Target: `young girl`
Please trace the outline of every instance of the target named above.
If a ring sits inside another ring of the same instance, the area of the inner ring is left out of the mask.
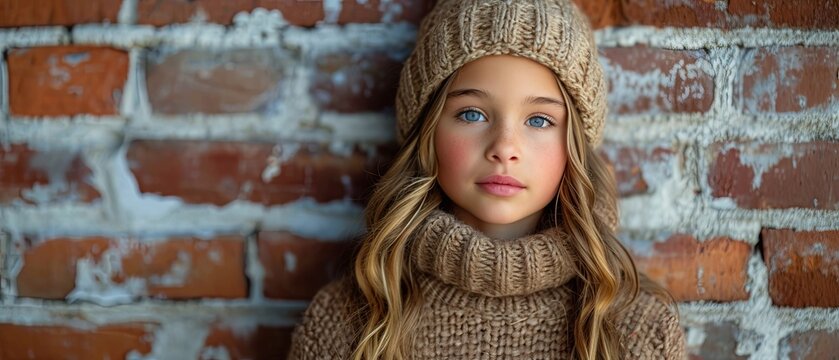
[[[615,236],[617,224],[616,199],[612,177],[594,148],[599,144],[606,111],[606,87],[589,23],[570,0],[440,0],[421,24],[417,44],[402,70],[396,104],[400,151],[374,191],[366,211],[368,230],[356,254],[353,274],[325,286],[315,296],[292,338],[290,359],[520,358],[525,359],[685,359],[684,336],[673,297],[638,271],[628,253]]]

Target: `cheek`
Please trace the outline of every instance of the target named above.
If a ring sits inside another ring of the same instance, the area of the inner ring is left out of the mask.
[[[539,166],[535,169],[540,174],[540,178],[545,180],[543,188],[545,192],[544,197],[551,198],[555,196],[561,179],[564,173],[567,160],[567,152],[563,143],[554,143],[552,144],[546,144],[540,149],[543,149],[540,164],[547,164],[544,166]]]
[[[466,178],[466,174],[470,167],[471,157],[475,150],[474,145],[469,140],[462,137],[454,136],[439,132],[435,138],[435,147],[437,156],[439,179],[444,188],[450,188],[458,182]]]

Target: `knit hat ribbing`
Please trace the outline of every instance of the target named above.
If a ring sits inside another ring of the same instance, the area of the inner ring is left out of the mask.
[[[431,95],[449,75],[465,64],[484,56],[505,54],[525,57],[543,64],[556,73],[568,92],[582,119],[585,134],[592,147],[599,145],[606,114],[606,95],[607,87],[589,22],[575,4],[568,0],[440,0],[420,24],[417,44],[403,67],[396,96],[397,140],[402,143]]]

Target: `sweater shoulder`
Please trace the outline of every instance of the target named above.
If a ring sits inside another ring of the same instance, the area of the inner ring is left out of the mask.
[[[354,312],[354,295],[352,278],[347,277],[332,281],[318,290],[312,299],[292,333],[288,359],[345,359],[350,358],[354,336],[353,327],[351,323]]]
[[[625,350],[628,358],[637,359],[666,359],[681,360],[687,358],[686,349],[685,334],[680,322],[680,317],[676,305],[668,303],[649,292],[641,291],[636,299],[625,312],[619,326],[623,332]]]

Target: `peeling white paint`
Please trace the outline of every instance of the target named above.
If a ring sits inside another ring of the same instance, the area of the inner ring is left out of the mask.
[[[137,0],[123,0],[120,7],[117,17],[119,24],[131,25],[136,23],[137,19]]]
[[[263,284],[265,276],[265,270],[261,263],[259,256],[259,250],[256,237],[254,236],[249,236],[246,240],[246,267],[245,271],[249,281],[250,292],[249,297],[252,301],[259,303],[264,301],[263,292]]]
[[[145,279],[126,277],[124,282],[117,283],[112,279],[117,275],[122,274],[122,258],[138,246],[127,239],[118,239],[102,254],[98,262],[91,257],[79,259],[76,264],[75,288],[66,296],[68,302],[89,301],[105,306],[112,306],[118,304],[130,303],[134,299],[147,293],[147,284]]]
[[[166,322],[165,323],[155,332],[152,352],[145,356],[133,350],[127,354],[126,360],[131,360],[198,359],[201,354],[203,343],[210,331],[206,325],[192,321]]]
[[[323,0],[322,2],[323,4],[324,18],[322,22],[327,23],[337,23],[342,9],[342,0]]]
[[[301,147],[300,143],[278,143],[273,146],[271,155],[266,159],[267,164],[261,175],[262,181],[265,183],[269,183],[272,179],[281,174],[281,166],[295,156],[299,151]]]
[[[750,143],[738,144],[730,143],[723,147],[722,152],[726,152],[735,149],[739,150],[739,157],[740,163],[750,167],[754,171],[754,175],[752,185],[752,189],[759,189],[765,172],[771,169],[786,158],[791,158],[793,169],[797,166],[797,160],[793,144],[783,143],[776,144],[769,146],[759,143]]]
[[[227,360],[232,359],[226,347],[222,346],[217,346],[215,347],[211,346],[209,347],[204,347],[201,351],[199,359],[202,360]]]
[[[296,270],[297,263],[297,259],[296,255],[292,252],[288,251],[284,251],[283,255],[285,266],[285,270],[288,272],[295,272]]]
[[[403,5],[395,1],[391,0],[380,0],[379,5],[379,9],[382,13],[381,21],[387,23],[394,22],[397,17],[403,13]]]

